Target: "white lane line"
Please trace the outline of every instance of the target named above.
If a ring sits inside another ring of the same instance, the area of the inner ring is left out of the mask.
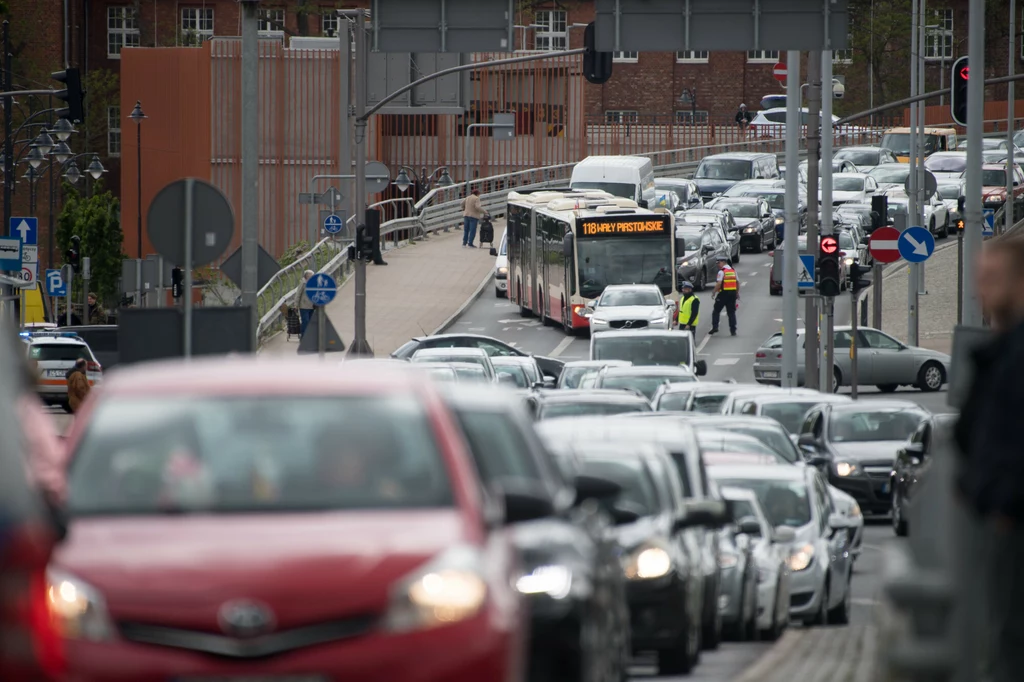
[[[730,353],[723,353],[723,355],[728,356],[751,356],[756,354],[753,352],[732,352]]]
[[[733,357],[729,358],[721,358],[712,363],[716,366],[721,366],[734,365],[739,362],[739,358]]]
[[[711,337],[711,335],[706,334],[704,338],[698,346],[697,345],[696,352],[697,354],[701,354],[701,353],[709,341]]]
[[[574,339],[571,337],[566,337],[557,345],[549,355],[551,357],[559,357],[571,344]]]
[[[757,271],[754,271],[749,274],[749,276],[753,277],[758,275]]]
[[[745,285],[749,282],[746,281],[744,281],[740,283],[740,286],[747,286]]]
[[[477,332],[486,331],[486,328],[469,328],[468,331],[471,332]]]
[[[879,602],[878,600],[859,598],[851,598],[851,603],[854,605],[863,606],[867,606],[871,607],[876,606]]]
[[[510,327],[503,327],[502,331],[505,332],[509,331]]]

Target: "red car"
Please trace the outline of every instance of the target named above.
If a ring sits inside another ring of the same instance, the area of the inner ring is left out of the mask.
[[[514,589],[516,558],[484,495],[463,438],[445,405],[418,373],[368,366],[346,369],[317,363],[219,359],[154,365],[116,372],[94,392],[69,435],[67,494],[68,537],[51,562],[50,578],[53,610],[61,619],[71,672],[67,682],[344,682],[448,682],[515,681],[521,679],[525,615]]]

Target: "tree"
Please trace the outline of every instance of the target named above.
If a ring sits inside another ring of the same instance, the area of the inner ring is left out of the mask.
[[[83,85],[87,93],[85,100],[85,124],[79,127],[82,131],[84,147],[83,151],[91,151],[97,153],[107,159],[108,149],[107,142],[109,121],[108,109],[120,105],[120,96],[119,75],[108,69],[93,69],[86,74]],[[122,123],[129,112],[119,112]]]
[[[120,223],[120,202],[109,190],[101,193],[100,188],[95,188],[92,196],[83,196],[66,184],[66,200],[57,221],[56,240],[62,254],[68,248],[72,236],[76,235],[81,238],[81,256],[90,258],[91,272],[90,288],[97,294],[101,302],[108,305],[118,298],[118,282],[122,273],[122,262],[124,258],[122,251],[123,236]],[[79,300],[81,295],[81,278],[75,278],[72,283],[78,292]]]

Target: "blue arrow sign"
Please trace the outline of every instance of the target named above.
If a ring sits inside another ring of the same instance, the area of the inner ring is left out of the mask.
[[[983,219],[982,232],[983,236],[994,236],[994,231],[995,209],[983,209]]]
[[[324,306],[330,303],[335,297],[337,293],[337,287],[334,279],[328,275],[321,273],[317,273],[310,278],[306,284],[305,291],[307,298],[312,302],[314,306]]]
[[[337,234],[342,230],[343,224],[341,217],[335,214],[330,214],[324,218],[324,222],[323,226],[325,231],[329,234]]]
[[[815,257],[812,253],[811,255],[800,254],[800,268],[798,272],[798,289],[815,289]]]
[[[13,237],[18,237],[24,245],[37,245],[38,241],[38,219],[34,217],[11,217],[9,225],[9,235]]]
[[[67,287],[62,277],[61,269],[48,269],[46,272],[46,285],[47,295],[51,297],[63,297],[67,295]]]
[[[897,243],[900,254],[907,262],[918,263],[927,260],[933,252],[935,247],[935,241],[929,230],[919,226],[913,226],[907,228],[901,233]]]

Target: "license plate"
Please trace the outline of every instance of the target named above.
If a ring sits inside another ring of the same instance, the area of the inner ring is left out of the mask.
[[[779,377],[779,373],[774,371],[765,371],[761,373],[764,378],[777,378]]]
[[[55,369],[46,370],[46,377],[51,378],[65,378],[66,370]]]

